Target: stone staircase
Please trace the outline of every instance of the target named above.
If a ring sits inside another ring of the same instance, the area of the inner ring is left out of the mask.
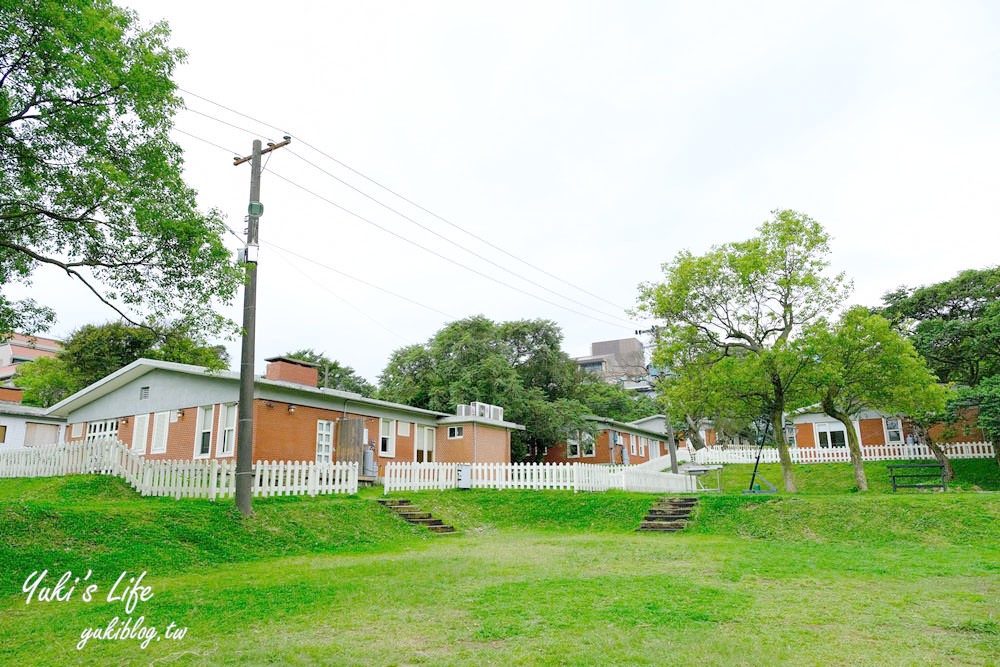
[[[423,526],[432,532],[438,534],[452,534],[457,532],[453,526],[444,524],[442,520],[434,518],[430,512],[423,511],[408,499],[382,498],[376,501],[391,510],[409,523]]]
[[[696,497],[674,497],[670,498],[661,498],[654,502],[650,509],[637,530],[642,531],[677,532],[684,529],[698,501]]]

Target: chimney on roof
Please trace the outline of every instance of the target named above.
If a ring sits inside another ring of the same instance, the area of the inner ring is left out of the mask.
[[[0,386],[0,401],[11,402],[20,404],[22,402],[23,394],[23,390],[19,388]]]
[[[281,381],[298,384],[314,388],[318,386],[319,375],[317,365],[306,361],[284,357],[274,357],[266,359],[267,363],[265,377],[270,380]]]

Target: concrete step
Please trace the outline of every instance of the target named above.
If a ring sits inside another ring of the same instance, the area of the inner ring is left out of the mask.
[[[661,498],[656,502],[663,504],[668,504],[678,506],[695,506],[698,502],[698,498]]]
[[[404,499],[393,499],[381,498],[376,500],[379,504],[390,507],[397,506],[410,505],[412,501]]]
[[[680,528],[672,527],[665,527],[651,526],[641,525],[636,531],[661,532],[670,532],[668,533],[680,532],[684,529]]]
[[[654,514],[651,512],[643,517],[643,521],[680,521],[686,523],[689,517],[687,515],[665,514]]]
[[[406,517],[406,520],[411,523],[420,525],[424,525],[429,527],[443,524],[443,520],[434,518],[428,513],[427,517],[417,518]]]
[[[457,533],[456,529],[453,526],[440,524],[441,525],[429,525],[428,528],[430,531],[436,534],[453,534]]]
[[[421,511],[408,511],[406,512],[396,512],[400,517],[408,521],[427,519],[432,518],[431,512]]]
[[[679,521],[655,521],[645,520],[640,523],[639,528],[645,530],[666,530],[670,529],[675,530],[682,530],[685,526],[687,522]]]
[[[692,514],[694,507],[688,506],[673,506],[658,504],[651,505],[650,512],[666,512]]]

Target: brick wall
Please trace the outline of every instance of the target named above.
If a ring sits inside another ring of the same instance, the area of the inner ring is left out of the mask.
[[[886,444],[884,428],[884,423],[882,418],[871,418],[869,419],[863,419],[859,420],[859,427],[861,444],[865,446],[882,445]]]

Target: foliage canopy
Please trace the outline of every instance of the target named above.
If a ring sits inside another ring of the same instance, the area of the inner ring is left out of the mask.
[[[212,312],[213,301],[229,302],[242,276],[222,242],[223,225],[217,212],[202,214],[197,208],[194,191],[183,182],[181,150],[169,138],[173,114],[181,104],[170,76],[185,54],[168,46],[169,31],[164,22],[142,29],[134,12],[116,7],[107,0],[0,2],[0,285],[29,282],[41,266],[53,267],[82,282],[95,296],[133,324],[152,314],[162,318],[180,312],[203,327],[221,328],[225,323]],[[30,333],[45,329],[54,319],[53,310],[31,300],[14,301],[0,293],[0,336],[15,330]]]

